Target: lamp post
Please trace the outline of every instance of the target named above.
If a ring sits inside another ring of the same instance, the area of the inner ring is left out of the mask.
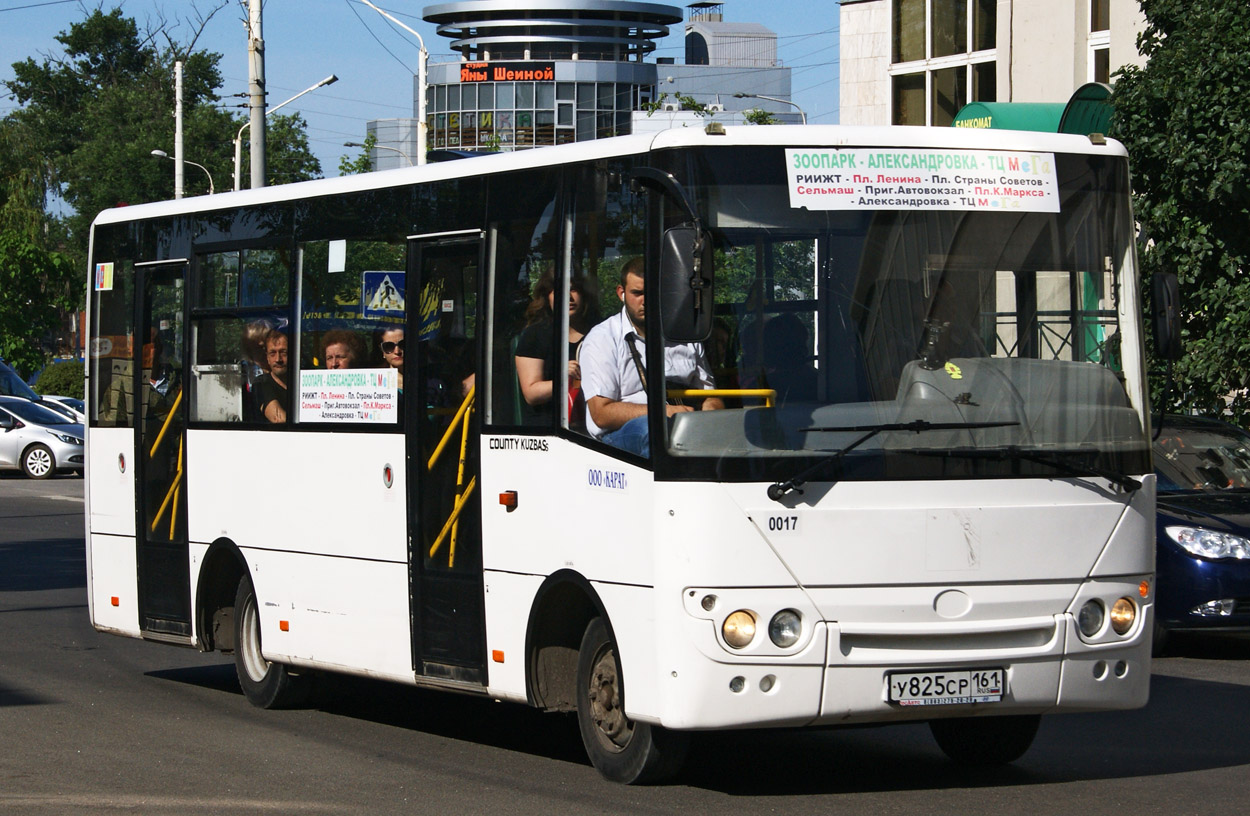
[[[233,142],[234,148],[234,190],[239,191],[241,182],[240,177],[242,134],[251,124],[250,119],[240,127]],[[280,108],[321,87],[331,84],[339,80],[336,75],[332,74],[322,80],[281,103],[265,111],[266,117]]]
[[[782,104],[787,104],[792,106],[800,113],[802,124],[807,125],[807,119],[806,114],[798,104],[790,100],[760,94],[739,92],[732,95],[736,98],[756,98],[771,101]]]
[[[215,188],[212,176],[208,169],[204,165],[185,159],[180,160],[186,164],[190,164],[199,168],[204,171],[208,179],[209,187],[209,195],[215,194]],[[172,161],[178,161],[169,155],[166,151],[158,149],[153,149],[150,153],[152,156],[169,159]]]
[[[386,150],[398,153],[407,161],[409,166],[413,166],[414,162],[408,154],[397,148],[377,144],[372,145],[372,149]],[[350,141],[344,143],[344,146],[349,147],[364,148],[368,147],[365,143]]]
[[[424,44],[424,40],[418,32],[394,17],[368,0],[358,0],[389,20],[407,31],[417,38],[419,43],[418,82],[417,94],[418,98],[417,110],[418,126],[418,138],[416,164],[422,165],[426,164],[427,142],[426,101],[428,81],[427,76],[428,59],[429,55]]]

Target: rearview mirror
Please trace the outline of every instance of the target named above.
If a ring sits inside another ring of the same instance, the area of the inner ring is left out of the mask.
[[[1179,296],[1178,277],[1173,273],[1155,273],[1152,279],[1152,305],[1153,327],[1156,352],[1160,358],[1167,360],[1178,360],[1183,352],[1180,336]]]
[[[666,230],[662,242],[659,287],[661,324],[666,340],[684,343],[705,341],[711,332],[713,315],[713,256],[710,237],[696,226],[688,224]]]

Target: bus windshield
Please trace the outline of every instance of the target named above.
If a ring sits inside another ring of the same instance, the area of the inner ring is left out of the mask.
[[[751,458],[826,455],[856,443],[846,460],[859,461],[866,478],[880,478],[882,457],[896,456],[891,473],[906,473],[905,458],[915,475],[992,475],[1003,468],[1018,474],[1020,450],[1067,456],[1114,471],[1149,470],[1137,396],[1126,390],[1121,345],[1121,277],[1133,257],[1126,164],[1121,159],[1056,154],[1048,203],[1022,203],[1005,188],[984,187],[992,178],[945,177],[971,194],[987,190],[1002,196],[1002,204],[961,209],[958,197],[895,208],[796,207],[781,148],[733,148],[705,151],[686,164],[689,182],[715,244],[715,321],[706,348],[719,388],[739,392],[725,399],[727,410],[679,414],[670,425],[668,453],[675,457]],[[883,196],[906,188],[871,187]],[[910,422],[908,430],[880,429]]]

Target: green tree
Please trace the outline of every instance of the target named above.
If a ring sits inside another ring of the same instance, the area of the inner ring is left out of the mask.
[[[87,227],[101,208],[173,197],[173,174],[170,162],[151,157],[153,148],[173,153],[174,119],[174,62],[183,61],[184,155],[207,167],[221,190],[227,187],[233,171],[233,137],[244,120],[219,108],[220,55],[193,48],[201,30],[221,6],[201,17],[188,45],[175,42],[166,23],[144,32],[118,8],[105,12],[97,8],[56,38],[65,53],[14,63],[15,78],[4,83],[21,107],[9,117],[30,129],[43,152],[46,181],[73,210],[68,220],[72,251],[85,255]],[[319,164],[309,151],[302,118],[275,116],[267,130],[269,181],[281,183],[315,177],[321,172]],[[192,166],[187,168],[184,185],[187,195],[208,193],[208,179]]]
[[[362,145],[360,153],[353,158],[346,155],[341,156],[338,167],[341,175],[347,175],[371,172],[373,168],[372,164],[371,155],[377,141],[375,133],[368,133]]]
[[[1144,273],[1175,271],[1181,281],[1185,355],[1174,367],[1179,388],[1172,394],[1181,407],[1216,413],[1225,407],[1224,397],[1232,394],[1232,411],[1243,425],[1250,417],[1250,286],[1246,273],[1250,254],[1250,27],[1246,26],[1246,0],[1140,0],[1148,25],[1138,39],[1138,49],[1148,60],[1144,68],[1128,67],[1119,72],[1112,98],[1116,133],[1127,143],[1132,164],[1136,214],[1143,228],[1139,253]],[[1159,400],[1163,377],[1154,378],[1152,391]]]
[[[778,124],[778,119],[771,113],[759,108],[753,108],[743,112],[744,121],[749,124],[758,125],[771,125]]]
[[[43,171],[40,154],[28,129],[14,121],[0,120],[0,355],[20,371],[33,371],[45,363],[40,340],[55,330],[61,313],[77,304],[80,276],[64,254],[50,250],[50,237],[60,234],[44,211],[47,175]]]

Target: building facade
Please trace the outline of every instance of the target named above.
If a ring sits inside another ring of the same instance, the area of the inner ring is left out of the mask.
[[[775,34],[759,24],[725,22],[722,3],[698,2],[682,7],[632,0],[462,0],[424,7],[423,17],[448,39],[458,61],[429,65],[426,91],[428,147],[432,150],[518,150],[626,134],[708,117],[731,124],[750,108],[767,109],[783,122],[798,118],[789,104],[733,96],[736,92],[790,99],[790,70],[778,64]],[[378,144],[373,166],[382,169],[413,163],[417,148],[417,120],[387,119],[367,123]],[[675,57],[654,57],[658,42],[685,19],[686,60],[680,64]],[[707,108],[698,115],[680,109],[689,100]],[[414,113],[420,90],[414,77]]]
[[[969,102],[1065,103],[1077,88],[1091,82],[1110,83],[1113,72],[1125,64],[1143,64],[1136,50],[1136,37],[1146,27],[1137,0],[840,0],[841,85],[840,121],[844,124],[950,125],[958,111]]]

